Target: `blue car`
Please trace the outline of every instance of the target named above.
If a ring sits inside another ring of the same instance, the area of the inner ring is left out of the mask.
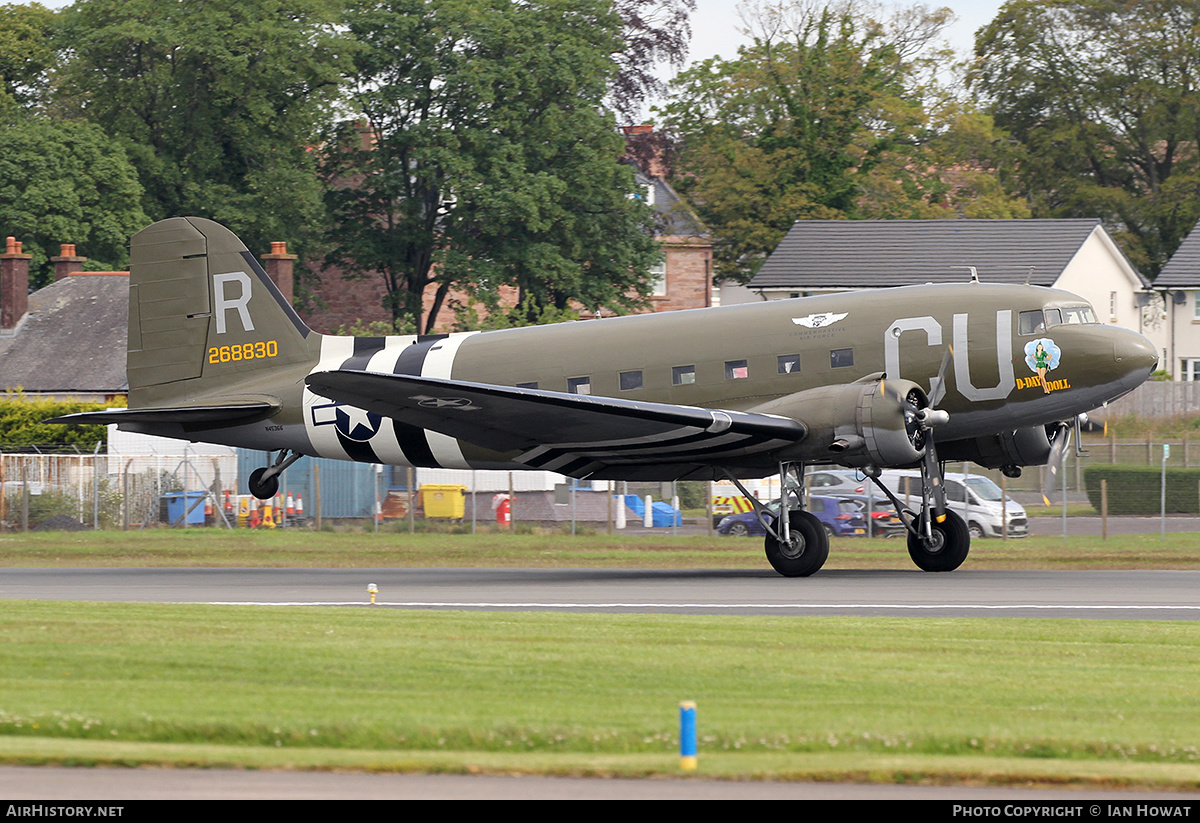
[[[809,502],[809,511],[818,518],[829,536],[866,536],[866,522],[859,506],[856,502],[833,497],[813,496]],[[720,521],[717,528],[719,534],[736,536],[765,535],[765,531],[755,514],[751,511],[727,516]],[[774,514],[778,512],[778,500],[766,506]]]

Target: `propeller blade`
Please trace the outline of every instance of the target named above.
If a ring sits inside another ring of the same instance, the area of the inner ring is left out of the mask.
[[[1062,465],[1064,455],[1070,443],[1071,437],[1071,426],[1065,422],[1053,424],[1054,430],[1051,436],[1051,452],[1046,465],[1047,469],[1043,474],[1044,480],[1042,491],[1043,501],[1047,507],[1051,504],[1049,496],[1060,486],[1060,477],[1059,472]]]

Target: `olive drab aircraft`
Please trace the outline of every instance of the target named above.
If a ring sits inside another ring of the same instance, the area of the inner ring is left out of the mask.
[[[484,332],[378,337],[329,336],[314,332],[297,316],[238,237],[214,221],[189,217],[158,221],[132,237],[128,342],[129,408],[56,417],[63,423],[117,423],[122,429],[279,453],[249,478],[249,491],[264,499],[276,493],[281,472],[303,455],[417,467],[552,471],[578,478],[657,481],[758,478],[779,473],[788,517],[759,507],[770,565],[785,576],[808,576],[822,567],[829,549],[826,533],[799,493],[806,464],[835,464],[859,469],[874,480],[886,468],[918,467],[921,475],[920,511],[907,509],[883,486],[907,526],[910,557],[925,571],[952,571],[967,557],[970,536],[962,518],[945,507],[942,460],[970,460],[1015,476],[1023,466],[1044,465],[1065,447],[1073,420],[1138,387],[1157,366],[1152,343],[1134,332],[1098,323],[1091,305],[1077,295],[1041,287],[979,283],[915,286]]]

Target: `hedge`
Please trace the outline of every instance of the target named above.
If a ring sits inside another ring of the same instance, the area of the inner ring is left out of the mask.
[[[1107,480],[1108,513],[1114,515],[1155,515],[1161,512],[1162,469],[1158,467],[1111,465],[1095,465],[1084,468],[1084,483],[1089,500],[1098,512],[1101,508],[1101,480]],[[1167,513],[1200,514],[1200,468],[1167,468],[1165,509]]]

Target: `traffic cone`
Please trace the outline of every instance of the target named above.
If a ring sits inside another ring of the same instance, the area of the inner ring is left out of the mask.
[[[231,515],[233,512],[233,507],[231,495],[231,491],[227,489],[224,493],[225,497],[224,504],[224,509],[227,515]]]
[[[290,518],[295,516],[295,508],[293,494],[289,491],[286,498],[286,515]]]
[[[258,500],[252,496],[250,499],[249,526],[251,529],[258,528],[261,522]]]
[[[283,513],[283,509],[279,495],[277,493],[273,499],[273,521],[275,525],[279,525],[282,521]]]
[[[302,499],[301,495],[297,494],[296,499],[296,515],[298,519],[304,519],[304,512]]]

